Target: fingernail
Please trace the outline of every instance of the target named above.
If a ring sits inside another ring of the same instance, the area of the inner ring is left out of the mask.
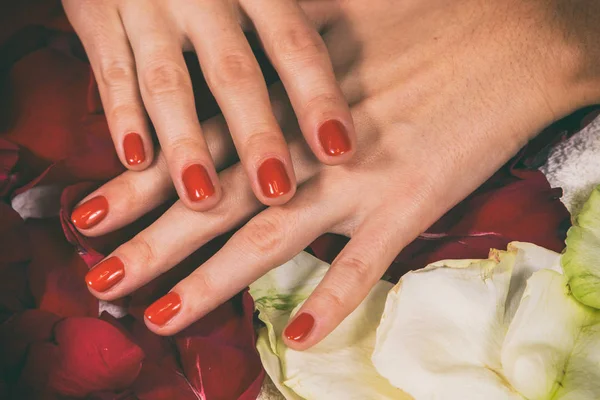
[[[146,319],[152,323],[159,326],[163,326],[177,314],[181,307],[181,297],[176,293],[170,292],[152,304],[146,309],[145,314]]]
[[[328,120],[319,127],[318,133],[319,139],[324,150],[329,156],[339,156],[351,150],[351,143],[345,127],[342,123],[336,120]]]
[[[275,158],[270,158],[263,162],[257,172],[260,185],[265,196],[271,198],[275,198],[283,195],[287,193],[291,190],[291,183],[284,166],[282,162]]]
[[[87,201],[74,209],[71,216],[71,220],[79,229],[89,229],[101,222],[107,215],[109,206],[105,196],[97,196]]]
[[[103,292],[108,290],[121,281],[124,276],[124,265],[118,257],[111,257],[104,260],[89,271],[86,276],[86,281],[89,286],[96,291]]]
[[[196,164],[186,168],[182,175],[182,179],[189,198],[194,202],[206,199],[215,193],[215,188],[206,169],[202,165]]]
[[[123,143],[123,147],[125,155],[126,160],[129,165],[139,165],[145,161],[145,154],[144,145],[142,139],[140,135],[136,133],[128,133],[124,138]]]
[[[290,340],[297,341],[301,341],[305,339],[311,331],[314,325],[314,320],[313,316],[307,313],[302,313],[293,320],[287,327],[284,332],[284,335]]]

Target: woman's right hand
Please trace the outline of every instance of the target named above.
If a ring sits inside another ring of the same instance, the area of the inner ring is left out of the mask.
[[[155,129],[173,183],[183,204],[193,210],[206,210],[214,206],[223,194],[202,129],[197,118],[191,82],[181,50],[195,49],[207,82],[220,107],[255,195],[263,204],[274,205],[286,203],[296,191],[296,180],[287,145],[272,110],[264,78],[240,25],[254,29],[285,87],[307,143],[320,161],[332,165],[343,163],[351,158],[355,144],[354,128],[348,105],[336,81],[327,50],[320,36],[295,0],[63,0],[65,11],[84,45],[94,72],[117,153],[125,166],[134,170],[143,170],[153,162],[154,145],[146,116],[147,112]]]

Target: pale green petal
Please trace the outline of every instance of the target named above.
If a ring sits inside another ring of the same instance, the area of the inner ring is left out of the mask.
[[[600,185],[592,193],[579,214],[573,221],[573,226],[569,229],[566,240],[567,248],[562,258],[562,266],[568,278],[573,295],[584,304],[600,309]]]
[[[530,243],[518,242],[513,242],[508,245],[508,251],[516,252],[516,257],[511,279],[511,282],[506,304],[505,321],[508,325],[514,316],[526,288],[527,280],[537,271],[541,269],[549,269],[557,272],[562,273],[562,269],[560,265],[560,254],[536,245]]]
[[[515,259],[517,253],[492,251],[489,260],[440,261],[425,268],[405,275],[388,296],[383,317],[377,332],[376,348],[372,358],[376,369],[395,386],[400,387],[418,399],[481,399],[492,400],[523,399],[507,383],[502,375],[500,357],[501,346],[506,332],[505,317],[505,306]]]
[[[255,300],[260,319],[267,324],[266,330],[261,330],[257,346],[267,373],[288,399],[320,400],[325,399],[363,400],[368,399],[390,399],[407,400],[412,399],[400,390],[394,387],[384,378],[378,374],[371,362],[370,357],[374,348],[376,328],[380,320],[387,294],[392,284],[381,281],[372,290],[366,299],[344,322],[325,339],[307,351],[299,352],[287,348],[281,339],[281,334],[289,319],[293,308],[297,309],[322,279],[329,266],[306,253],[302,253],[291,261],[273,270],[250,286],[250,293]]]
[[[502,363],[505,375],[514,388],[530,400],[568,399],[593,400],[600,398],[600,359],[599,312],[580,303],[571,295],[566,277],[555,271],[541,270],[533,275],[529,280],[520,305],[508,331],[502,351]]]
[[[259,353],[263,367],[281,394],[288,400],[305,400],[282,382],[286,381],[285,380],[281,366],[279,357],[271,351],[271,347],[269,341],[268,329],[265,327],[259,330],[257,341],[257,349]]]

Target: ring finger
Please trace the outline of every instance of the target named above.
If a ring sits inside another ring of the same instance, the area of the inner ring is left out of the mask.
[[[177,32],[173,31],[168,14],[161,9],[157,2],[121,1],[121,16],[134,53],[142,97],[147,110],[156,130],[172,179],[180,198],[185,205],[194,210],[205,210],[214,206],[220,198],[221,191],[216,172],[197,117],[191,81],[181,50],[183,40]]]

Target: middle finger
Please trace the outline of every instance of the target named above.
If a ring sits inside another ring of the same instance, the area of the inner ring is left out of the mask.
[[[257,198],[265,205],[276,205],[286,203],[294,194],[296,184],[294,170],[285,140],[272,110],[265,80],[229,1],[203,1],[183,2],[184,8],[179,14],[184,18],[181,22],[195,48],[207,82],[218,103],[225,118],[237,150]]]

